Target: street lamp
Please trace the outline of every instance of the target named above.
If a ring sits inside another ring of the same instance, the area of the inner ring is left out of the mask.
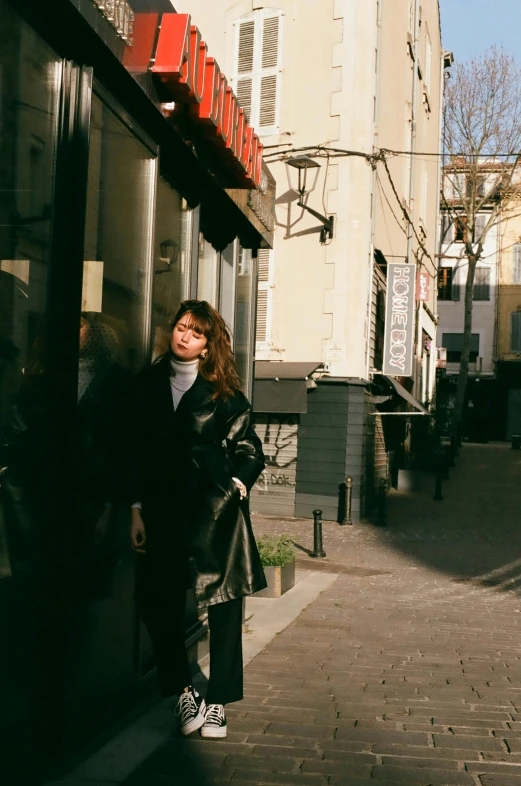
[[[313,191],[317,183],[320,164],[311,158],[303,155],[291,158],[286,161],[287,174],[290,190],[299,195],[299,199],[297,205],[308,212],[320,221],[324,226],[320,233],[320,242],[324,243],[329,239],[333,239],[334,220],[334,216],[325,217],[304,203],[302,199]],[[316,170],[312,183],[308,182],[308,171],[313,169]],[[295,171],[292,170],[296,170],[297,176],[297,181],[295,184]]]

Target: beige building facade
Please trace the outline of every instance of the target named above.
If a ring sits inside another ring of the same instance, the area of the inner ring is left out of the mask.
[[[434,381],[436,245],[438,214],[441,89],[443,66],[438,0],[310,0],[212,0],[174,0],[175,10],[192,15],[192,22],[204,29],[208,45],[225,72],[233,75],[232,86],[264,143],[264,155],[277,184],[274,250],[259,251],[256,365],[273,369],[273,379],[298,371],[283,364],[301,364],[301,374],[314,364],[317,370],[309,389],[307,412],[277,412],[277,404],[258,415],[270,461],[265,486],[258,489],[260,509],[307,516],[318,506],[327,518],[338,517],[338,490],[347,474],[353,477],[355,517],[368,513],[375,483],[375,439],[382,449],[381,419],[376,416],[369,393],[374,374],[382,371],[387,263],[415,264],[429,278],[424,301],[414,303],[414,356],[410,378],[403,381],[419,401],[431,399]],[[295,186],[296,170],[286,165],[287,160],[303,154],[320,166],[309,171],[304,205],[326,218],[333,215],[334,234],[321,242],[322,221],[300,205]],[[275,431],[269,424],[278,417]]]

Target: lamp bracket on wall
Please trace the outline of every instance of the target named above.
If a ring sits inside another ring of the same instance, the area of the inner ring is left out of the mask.
[[[312,208],[308,206],[300,199],[297,203],[298,206],[304,209],[316,218],[323,223],[324,227],[321,231],[320,236],[320,242],[324,243],[329,239],[333,238],[334,222],[334,218],[333,214],[328,217],[323,216]]]

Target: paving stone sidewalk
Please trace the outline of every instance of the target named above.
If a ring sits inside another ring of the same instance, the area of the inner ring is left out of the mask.
[[[339,577],[257,656],[246,668],[245,701],[227,708],[230,732],[226,741],[181,740],[175,735],[125,780],[125,786],[248,784],[320,786],[357,786],[374,780],[382,786],[466,786],[521,786],[521,454],[502,445],[464,446],[441,503],[432,501],[432,479],[428,477],[418,494],[391,493],[388,500],[388,527],[381,529],[367,523],[345,528],[329,522],[323,530],[327,558],[319,566]],[[302,548],[311,548],[312,523],[256,518],[254,524],[257,533],[290,531]],[[299,566],[308,568],[311,560],[299,549]]]

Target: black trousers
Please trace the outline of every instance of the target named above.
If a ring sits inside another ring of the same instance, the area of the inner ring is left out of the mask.
[[[147,553],[138,556],[136,596],[141,617],[147,628],[153,645],[161,691],[164,696],[178,695],[193,682],[185,645],[186,600],[188,569],[179,549],[156,549],[147,539]],[[225,704],[241,700],[243,696],[242,620],[243,598],[208,606],[208,615],[210,642],[210,677],[206,697],[206,703]]]

